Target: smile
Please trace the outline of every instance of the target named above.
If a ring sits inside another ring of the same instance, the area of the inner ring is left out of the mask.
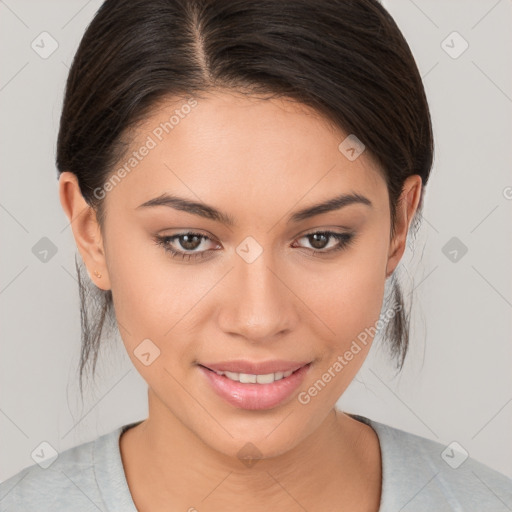
[[[206,381],[216,394],[235,407],[248,410],[261,410],[274,408],[288,400],[303,382],[312,364],[308,363],[295,370],[280,371],[271,373],[259,374],[252,374],[215,370],[199,365],[198,367],[202,374],[206,377]]]
[[[218,375],[222,375],[228,378],[228,379],[246,384],[250,383],[265,384],[269,384],[273,382],[277,381],[290,376],[294,372],[290,370],[291,371],[271,373],[260,375],[249,374],[243,373],[214,371]]]

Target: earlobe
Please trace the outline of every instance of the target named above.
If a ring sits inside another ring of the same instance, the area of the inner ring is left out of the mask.
[[[398,265],[405,251],[408,232],[413,218],[419,205],[422,189],[422,181],[420,175],[412,175],[405,180],[400,197],[397,203],[396,214],[396,227],[395,234],[391,242],[388,257],[388,261],[386,271],[386,279],[392,274]]]
[[[76,245],[88,270],[90,277],[97,286],[104,290],[110,290],[110,282],[107,270],[104,248],[100,227],[98,223],[95,210],[86,202],[81,192],[76,175],[70,172],[62,172],[59,179],[59,196],[62,207],[70,223]]]

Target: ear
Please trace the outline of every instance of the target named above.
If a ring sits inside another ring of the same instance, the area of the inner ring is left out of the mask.
[[[405,250],[409,228],[418,207],[420,201],[422,189],[422,183],[421,176],[417,175],[412,175],[405,180],[400,197],[397,204],[396,215],[396,223],[395,234],[390,244],[386,274],[388,278],[394,271],[398,265],[402,257]]]
[[[69,221],[77,247],[86,266],[90,277],[97,287],[104,290],[109,290],[111,286],[107,268],[103,241],[95,210],[86,202],[81,193],[76,175],[67,171],[61,173],[59,180],[59,194],[62,207]],[[95,270],[99,275],[94,275]]]

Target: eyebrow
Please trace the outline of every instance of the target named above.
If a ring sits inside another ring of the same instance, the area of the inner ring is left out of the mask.
[[[236,222],[232,216],[204,203],[194,201],[166,193],[147,201],[135,209],[160,206],[164,206],[223,223],[229,226],[235,226]],[[373,203],[366,197],[357,193],[342,194],[323,202],[307,207],[296,212],[288,218],[287,223],[296,223],[320,214],[338,210],[349,205],[356,204],[363,204],[373,209]]]

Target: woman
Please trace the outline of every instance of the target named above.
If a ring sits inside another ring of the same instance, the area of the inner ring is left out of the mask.
[[[376,0],[285,0],[281,1],[157,0],[106,0],[87,29],[70,70],[60,127],[57,151],[60,199],[90,278],[101,294],[101,313],[91,320],[86,308],[87,288],[81,283],[83,326],[81,373],[92,360],[93,372],[104,322],[114,315],[131,361],[148,384],[149,418],[120,428],[23,471],[2,484],[1,502],[5,510],[212,511],[291,511],[506,510],[512,507],[512,481],[496,471],[443,445],[337,409],[335,405],[364,362],[377,328],[385,327],[391,351],[401,368],[408,346],[407,318],[394,272],[404,252],[409,230],[418,221],[433,159],[433,140],[428,104],[414,59],[396,24]],[[390,301],[384,301],[386,280],[393,280]]]

